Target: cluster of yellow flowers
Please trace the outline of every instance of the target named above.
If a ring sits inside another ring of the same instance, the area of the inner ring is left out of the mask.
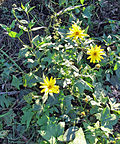
[[[41,84],[40,88],[42,88],[41,93],[45,92],[45,94],[47,97],[49,93],[59,93],[59,86],[55,85],[56,81],[55,77],[54,80],[52,76],[49,81],[48,77],[44,77],[43,79],[44,83],[41,82],[40,84]],[[103,59],[102,55],[106,54],[103,51],[103,49],[101,49],[101,46],[97,46],[97,44],[95,47],[91,46],[91,49],[88,49],[87,54],[90,55],[87,59],[92,59],[89,61],[95,63],[96,61],[98,62],[102,60],[100,59]],[[71,37],[69,38],[73,37],[73,40],[77,40],[78,38],[83,39],[85,38],[83,37],[88,37],[89,35],[85,33],[84,34],[85,30],[83,30],[78,26],[77,25],[75,22],[72,26],[72,28],[69,28],[70,32],[69,32],[67,37]]]
[[[97,60],[97,62],[102,61],[100,60],[104,58],[100,55],[102,55],[106,54],[102,51],[104,50],[99,48],[101,48],[101,46],[97,46],[97,44],[95,47],[91,46],[91,49],[88,49],[87,54],[90,55],[87,59],[92,59],[89,61],[95,63]],[[87,37],[90,35],[83,33],[86,31],[84,30],[83,30],[78,26],[77,25],[75,22],[72,26],[72,28],[69,28],[70,32],[69,32],[67,37],[71,37],[69,38],[73,37],[73,40],[77,40],[78,38],[83,39],[85,38],[83,37]]]

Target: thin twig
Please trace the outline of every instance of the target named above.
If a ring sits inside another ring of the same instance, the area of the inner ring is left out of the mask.
[[[14,95],[19,93],[21,91],[12,91],[10,92],[0,92],[0,95],[4,95],[5,94],[10,95]]]

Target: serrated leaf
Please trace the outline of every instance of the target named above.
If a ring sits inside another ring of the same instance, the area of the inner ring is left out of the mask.
[[[28,109],[24,111],[23,109],[24,116],[23,114],[22,118],[21,123],[26,124],[27,128],[29,127],[31,121],[34,114],[32,111],[32,109]]]
[[[10,99],[8,98],[4,95],[0,95],[0,104],[3,108],[7,107],[8,108],[11,103]]]
[[[31,92],[28,94],[23,96],[25,97],[23,97],[26,102],[30,104],[32,103],[35,96],[37,95],[35,91],[33,91]]]

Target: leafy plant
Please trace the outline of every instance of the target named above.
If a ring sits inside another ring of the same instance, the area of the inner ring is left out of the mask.
[[[79,143],[86,144],[101,144],[99,143],[107,144],[114,143],[116,140],[119,144],[119,137],[115,136],[114,127],[119,122],[120,106],[117,100],[109,97],[110,87],[111,84],[119,90],[119,84],[120,78],[119,74],[120,64],[120,53],[119,48],[118,35],[111,35],[107,36],[105,33],[102,37],[92,37],[93,35],[88,31],[93,29],[92,17],[96,5],[91,4],[86,6],[87,1],[81,0],[74,0],[66,1],[62,0],[56,1],[53,0],[49,2],[45,0],[43,4],[51,13],[52,12],[48,26],[43,25],[39,26],[36,22],[36,18],[32,18],[32,11],[37,8],[34,6],[30,6],[30,1],[24,5],[22,2],[20,7],[13,7],[12,12],[15,18],[9,26],[0,23],[0,25],[7,33],[9,37],[17,39],[21,42],[22,46],[17,57],[23,64],[18,63],[12,58],[1,47],[0,52],[1,56],[0,65],[0,84],[5,92],[0,92],[1,101],[0,104],[0,137],[3,143],[7,141],[10,143],[17,141],[17,143],[30,143],[53,144],[62,144],[66,143],[71,144],[75,144]],[[45,30],[43,35],[39,35],[39,32],[43,29]],[[10,89],[4,86],[6,83],[11,85]],[[112,25],[110,27],[114,26],[114,21],[110,21]],[[21,12],[25,17],[18,16]],[[66,20],[62,24],[61,20],[62,18]],[[110,46],[115,44],[115,50]],[[15,27],[18,26],[18,31],[16,32]],[[77,16],[81,10],[82,14]],[[109,83],[106,88],[105,83]],[[27,40],[24,40],[25,36]],[[3,86],[3,80],[5,83]],[[12,89],[12,94],[10,93]]]

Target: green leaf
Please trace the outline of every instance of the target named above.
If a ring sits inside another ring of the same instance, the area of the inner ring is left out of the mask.
[[[83,123],[85,130],[86,128],[86,135],[85,133],[86,140],[88,144],[96,144],[97,143],[97,139],[94,131],[95,131],[95,128],[89,125],[89,124],[85,122]]]
[[[24,87],[29,86],[27,87],[32,87],[38,84],[36,83],[38,82],[42,82],[42,79],[36,75],[34,75],[34,74],[30,72],[30,73],[23,75],[23,83]]]
[[[115,71],[116,75],[120,81],[120,64],[117,64],[117,70]]]
[[[19,37],[23,34],[23,30],[21,29],[19,32],[19,34],[18,32],[16,36]]]
[[[21,123],[24,124],[26,124],[28,129],[29,126],[31,121],[34,114],[32,111],[31,107],[30,109],[27,109],[23,110],[24,115],[22,117]]]
[[[78,64],[81,60],[83,56],[83,52],[81,51],[78,56],[77,58],[77,62]]]
[[[0,114],[0,118],[1,118],[10,114],[10,111],[1,115]]]
[[[18,33],[13,31],[9,31],[8,34],[9,36],[13,38],[17,37],[17,35]]]
[[[20,90],[20,87],[19,87],[21,84],[20,80],[15,76],[13,74],[13,77],[11,85],[15,87]]]
[[[36,93],[35,91],[31,91],[33,92],[28,93],[30,94],[24,95],[24,99],[27,103],[31,104],[33,101],[33,100],[37,94]]]
[[[28,24],[28,21],[26,20],[20,20],[19,22],[23,24]]]
[[[6,25],[2,24],[0,24],[0,25],[3,29],[7,30],[8,27]]]
[[[118,68],[117,64],[117,62],[114,67],[114,71],[117,70],[117,66]]]
[[[77,87],[78,87],[80,93],[83,93],[85,89],[90,91],[93,92],[92,85],[82,79],[81,79],[77,81],[74,86]]]
[[[32,7],[28,10],[28,13],[33,10],[36,6],[34,6]]]
[[[25,8],[21,2],[21,7],[24,11],[25,9]]]
[[[66,114],[73,108],[71,102],[74,98],[73,96],[69,95],[68,94],[65,98],[64,103],[65,108],[66,106]]]
[[[32,20],[31,20],[28,25],[29,28],[31,29],[35,24],[36,23]]]
[[[83,6],[84,1],[85,0],[80,0],[80,1]]]
[[[114,98],[110,98],[109,101],[110,107],[111,105],[111,110],[119,114],[120,114],[120,103],[116,103],[116,99]]]
[[[87,18],[90,19],[92,15],[91,10],[92,12],[92,6],[88,6],[88,8],[87,6],[83,13],[83,18]]]
[[[113,125],[115,125],[117,123],[118,119],[118,117],[114,114],[110,114],[110,111],[108,107],[106,107],[106,109],[105,107],[101,113],[101,126],[104,126],[106,128],[113,129]]]
[[[57,142],[55,137],[51,135],[51,133],[49,131],[41,130],[39,131],[38,131],[43,138],[48,141],[49,141],[50,144],[56,144],[56,142]]]
[[[11,29],[14,28],[16,20],[13,20],[11,25],[10,26]]]
[[[75,134],[75,139],[71,142],[68,144],[79,144],[79,143],[83,144],[87,144],[86,141],[83,130],[82,129],[81,127]]]
[[[4,95],[0,95],[0,104],[2,107],[3,108],[7,107],[8,108],[12,102],[11,100],[10,102],[10,98],[9,98]]]
[[[22,25],[18,24],[18,27],[22,30],[26,32],[28,32],[28,28]]]
[[[10,125],[11,126],[15,116],[16,116],[16,115],[12,109],[10,109],[9,112],[10,113],[6,115],[2,118],[4,118],[4,122],[9,126]]]
[[[59,137],[58,140],[61,141],[68,142],[74,139],[75,137],[75,133],[78,129],[78,127],[74,126],[69,128],[65,131],[65,132],[63,136]]]
[[[50,142],[50,144],[56,143],[56,138],[63,134],[65,125],[65,122],[61,122],[57,124],[51,123],[47,125],[46,129],[42,130],[40,130],[38,131],[44,139]]]
[[[105,103],[107,100],[107,98],[105,102],[104,99],[105,101],[105,97],[107,93],[102,87],[102,85],[99,81],[99,83],[96,83],[95,90],[94,95],[93,93],[94,98],[96,101],[100,101]]]
[[[46,115],[44,115],[40,118],[39,116],[38,119],[37,124],[40,126],[45,125],[47,123],[48,119]]]
[[[118,72],[116,73],[118,75],[113,75],[111,76],[110,83],[115,87],[120,90],[120,74],[119,76],[120,72],[120,68],[119,71],[117,70],[119,69],[115,70]]]
[[[42,26],[43,27],[36,27],[31,29],[31,31],[34,31],[39,30],[43,28],[46,28]]]

